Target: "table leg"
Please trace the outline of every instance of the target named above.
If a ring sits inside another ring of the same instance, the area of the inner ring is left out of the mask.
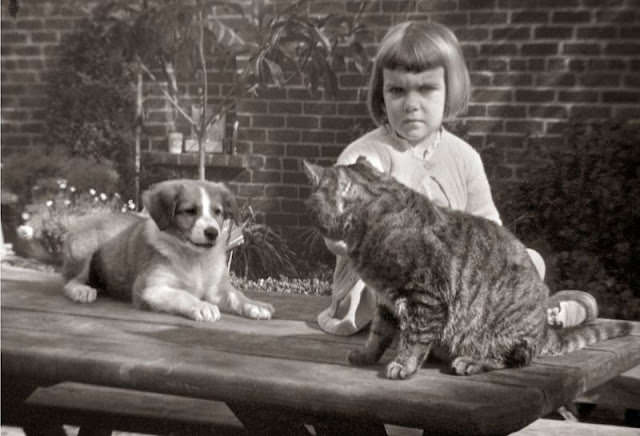
[[[262,435],[269,436],[273,435],[284,436],[310,436],[309,432],[305,427],[303,418],[294,414],[288,413],[279,409],[264,407],[259,405],[242,403],[226,403],[251,436]]]
[[[67,436],[61,424],[52,414],[36,411],[24,404],[25,400],[40,386],[35,383],[22,380],[10,379],[6,377],[2,377],[1,383],[2,389],[2,400],[0,404],[0,415],[2,424],[21,427],[27,436]]]

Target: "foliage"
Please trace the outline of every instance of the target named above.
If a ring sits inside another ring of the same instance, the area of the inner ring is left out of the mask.
[[[547,263],[548,279],[552,291],[569,288],[585,290],[594,294],[600,303],[605,316],[631,317],[640,318],[640,276],[637,268],[639,253],[637,234],[640,212],[636,206],[640,200],[640,151],[637,146],[640,142],[640,124],[609,121],[595,124],[572,123],[568,132],[566,148],[559,150],[538,149],[529,143],[525,163],[528,167],[526,180],[511,193],[511,201],[501,208],[505,213],[505,223],[527,244],[542,251]],[[628,302],[634,296],[637,301],[635,305]],[[614,301],[616,309],[607,305]]]
[[[254,280],[243,279],[238,277],[232,273],[231,278],[232,284],[238,289],[242,291],[258,291],[285,294],[312,295],[331,295],[331,285],[330,281],[319,279],[321,278],[289,278],[285,277],[275,278],[271,277]]]
[[[107,160],[115,163],[123,182],[120,188],[130,195],[131,181],[133,177],[132,153],[134,118],[134,99],[131,69],[116,41],[103,33],[94,23],[85,22],[78,32],[65,38],[61,45],[61,53],[58,66],[52,73],[47,87],[46,114],[47,143],[50,148],[64,148],[75,155],[96,160]]]
[[[103,159],[97,160],[92,157],[82,157],[78,155],[73,155],[66,150],[56,149],[45,151],[38,148],[31,148],[22,153],[13,153],[3,158],[2,171],[2,183],[3,189],[8,189],[19,196],[19,201],[24,204],[34,201],[44,201],[48,195],[57,195],[59,188],[56,180],[65,178],[69,186],[74,186],[77,192],[84,192],[92,188],[105,193],[112,194],[118,191],[120,179],[115,167],[111,162]]]
[[[284,237],[267,225],[256,222],[256,218],[250,205],[246,205],[241,211],[240,216],[243,228],[244,243],[233,250],[231,265],[231,270],[241,277],[252,280],[269,277],[278,277],[283,276],[294,277],[298,275],[294,262],[295,254],[289,247]]]
[[[79,220],[95,214],[100,215],[116,212],[126,213],[135,211],[136,206],[130,199],[126,204],[118,193],[108,195],[103,192],[99,192],[92,188],[88,190],[79,190],[65,179],[59,179],[55,181],[57,185],[57,192],[50,192],[46,200],[33,203],[26,206],[22,216],[23,224],[18,227],[18,236],[22,241],[16,244],[16,252],[27,255],[48,263],[59,264],[62,259],[62,248],[67,231]]]
[[[144,0],[140,2],[125,0],[114,0],[101,3],[90,12],[94,20],[102,26],[103,32],[119,42],[128,58],[135,61],[148,78],[155,82],[163,81],[168,85],[166,91],[162,91],[177,113],[187,120],[197,136],[200,153],[200,177],[204,179],[204,164],[203,139],[208,128],[225,114],[234,105],[237,98],[247,95],[255,95],[259,86],[272,84],[283,86],[295,77],[300,77],[309,88],[317,89],[322,83],[331,95],[336,93],[338,80],[334,69],[344,66],[349,60],[362,72],[369,61],[360,39],[365,29],[359,22],[360,13],[348,18],[330,14],[320,17],[308,16],[309,0],[298,0],[284,6],[261,0],[242,2],[227,0]],[[216,113],[207,114],[208,76],[212,60],[217,61],[222,71],[229,69],[235,70],[233,83]],[[178,79],[197,82],[199,90],[198,102],[200,115],[196,119],[178,98]],[[238,19],[223,21],[217,17],[226,14],[234,15]],[[160,71],[163,76],[157,77],[152,70]],[[362,2],[361,13],[367,2]]]

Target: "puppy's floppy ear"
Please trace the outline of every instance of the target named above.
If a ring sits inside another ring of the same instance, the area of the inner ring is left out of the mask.
[[[225,219],[232,219],[234,223],[238,224],[239,216],[239,210],[235,195],[231,192],[227,186],[223,184],[219,184],[222,199],[224,214]]]
[[[147,191],[142,194],[142,203],[160,230],[164,230],[169,227],[174,218],[177,201],[183,187],[181,183],[174,181],[166,181],[152,185]]]

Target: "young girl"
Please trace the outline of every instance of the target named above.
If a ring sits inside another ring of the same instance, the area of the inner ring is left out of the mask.
[[[442,123],[453,118],[465,110],[470,98],[470,79],[460,46],[454,34],[446,27],[437,23],[405,22],[393,26],[382,40],[375,59],[369,85],[368,106],[371,117],[378,127],[347,146],[338,158],[337,164],[353,164],[359,156],[364,156],[378,169],[395,177],[398,181],[427,196],[437,204],[484,217],[501,225],[500,217],[492,198],[491,191],[480,155],[466,142],[444,129]],[[343,242],[326,240],[327,246],[336,256],[331,305],[319,314],[318,323],[324,331],[339,335],[350,335],[364,328],[374,316],[375,296],[358,277],[345,255],[345,248]],[[564,295],[563,302],[549,312],[550,323],[564,325],[573,324],[596,317],[597,305],[589,294],[573,291]],[[529,249],[532,260],[540,274],[544,276],[544,262],[537,252]]]

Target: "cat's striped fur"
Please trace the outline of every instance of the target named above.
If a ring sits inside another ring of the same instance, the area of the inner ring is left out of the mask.
[[[388,378],[408,378],[421,366],[433,346],[444,348],[452,359],[452,370],[457,374],[466,375],[500,368],[526,366],[537,355],[562,354],[608,338],[628,334],[632,325],[623,321],[602,325],[586,325],[560,331],[547,326],[546,306],[549,290],[539,276],[523,244],[505,228],[484,218],[436,206],[425,197],[375,169],[362,157],[353,165],[324,168],[305,162],[305,168],[315,187],[307,203],[317,226],[326,238],[345,241],[349,259],[364,282],[376,292],[379,304],[364,348],[350,352],[349,362],[359,365],[376,363],[399,331],[398,351],[385,370]]]

